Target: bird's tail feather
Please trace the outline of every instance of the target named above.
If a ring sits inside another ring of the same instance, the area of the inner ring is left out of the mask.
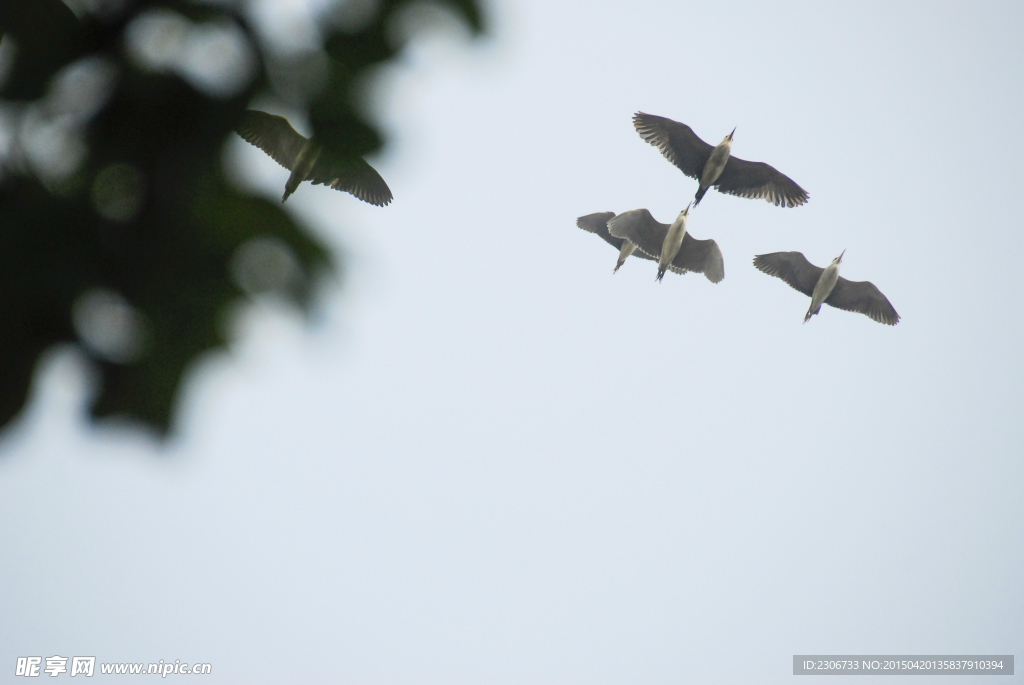
[[[700,202],[706,193],[708,189],[707,187],[702,187],[698,189],[698,190],[695,196],[694,206],[696,207]]]

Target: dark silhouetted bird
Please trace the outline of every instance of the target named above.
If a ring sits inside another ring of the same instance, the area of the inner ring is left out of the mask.
[[[659,149],[666,158],[686,175],[699,180],[699,187],[695,197],[694,206],[698,204],[710,187],[714,187],[720,192],[747,198],[762,198],[778,206],[793,207],[806,203],[810,195],[791,179],[766,163],[744,161],[730,155],[735,129],[714,147],[700,139],[689,126],[663,117],[637,112],[633,118],[634,127],[643,139]]]
[[[687,231],[687,222],[690,206],[688,205],[671,225],[663,224],[655,220],[647,209],[636,209],[618,215],[608,220],[607,224],[609,233],[614,237],[621,238],[635,244],[640,251],[657,260],[659,264],[656,280],[661,281],[667,269],[680,274],[688,272],[702,273],[713,283],[719,283],[724,277],[723,257],[717,244],[713,239],[701,240],[693,238]]]
[[[804,319],[804,323],[812,316],[819,313],[822,303],[845,310],[864,314],[877,322],[895,326],[901,318],[887,299],[872,282],[864,281],[850,281],[839,276],[839,270],[845,249],[829,266],[823,269],[813,265],[799,252],[780,252],[756,256],[753,262],[756,268],[769,275],[778,277],[795,289],[813,299]]]
[[[360,156],[336,157],[327,155],[320,146],[295,131],[285,118],[255,110],[246,110],[236,130],[243,139],[259,148],[291,172],[282,199],[282,203],[306,180],[352,194],[359,199],[376,206],[385,206],[393,200],[392,193],[379,173]]]

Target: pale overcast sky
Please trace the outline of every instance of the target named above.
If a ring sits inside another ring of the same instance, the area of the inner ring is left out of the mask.
[[[163,448],[139,433],[90,428],[83,419],[89,380],[72,352],[54,354],[23,418],[0,437],[0,673],[13,673],[17,656],[94,655],[99,662],[211,662],[215,683],[790,683],[793,654],[1024,654],[1024,304],[1024,163],[1024,6],[1018,2],[715,3],[494,1],[485,40],[424,38],[378,83],[375,107],[393,142],[375,162],[396,197],[384,210],[307,183],[286,204],[348,255],[344,286],[328,286],[313,324],[269,302],[239,316],[235,352],[205,361],[186,385],[178,438]],[[697,188],[633,131],[630,117],[639,110],[683,121],[712,144],[737,126],[734,154],[780,168],[810,193],[810,204],[791,210],[711,192],[691,215],[691,233],[720,243],[727,277],[717,286],[694,274],[654,283],[655,264],[632,258],[614,277],[615,250],[574,225],[578,215],[643,207],[669,223]],[[828,307],[804,326],[808,298],[752,268],[754,254],[797,249],[822,267],[844,249],[843,276],[876,283],[904,319],[895,328]],[[278,198],[288,173],[238,139],[224,155],[242,181]],[[268,14],[299,32],[302,0]]]

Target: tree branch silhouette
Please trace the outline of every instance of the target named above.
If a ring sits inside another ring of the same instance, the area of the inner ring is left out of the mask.
[[[0,73],[0,110],[12,142],[0,161],[0,428],[10,424],[24,407],[41,354],[56,344],[76,344],[96,363],[100,385],[89,410],[93,419],[116,417],[142,422],[164,436],[169,433],[184,372],[204,353],[227,346],[223,318],[263,281],[297,307],[308,308],[320,276],[339,267],[340,258],[279,204],[238,190],[228,182],[221,164],[222,148],[254,98],[269,95],[306,114],[324,153],[340,158],[372,154],[385,144],[380,130],[362,114],[360,82],[376,67],[395,59],[401,50],[389,28],[411,1],[380,0],[357,27],[325,20],[321,25],[323,49],[285,58],[269,47],[234,5],[168,0],[74,3],[78,15],[60,0],[7,0],[0,4]],[[249,76],[230,92],[210,92],[178,72],[145,68],[130,53],[132,34],[146,17],[170,17],[193,28],[228,27],[254,59]],[[481,12],[475,0],[440,2],[477,33],[482,30]],[[281,89],[310,81],[310,65],[321,65],[319,88],[296,95]],[[287,278],[264,278],[280,260],[292,266]],[[256,272],[249,285],[238,274],[239,264]]]

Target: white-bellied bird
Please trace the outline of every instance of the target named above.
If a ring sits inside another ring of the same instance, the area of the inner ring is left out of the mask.
[[[756,268],[767,274],[781,279],[798,291],[812,298],[810,306],[804,318],[804,323],[813,315],[818,314],[823,303],[841,309],[865,314],[875,321],[888,325],[896,325],[901,318],[888,300],[873,283],[866,281],[850,281],[838,275],[844,251],[823,269],[812,264],[799,252],[780,252],[755,256],[753,263]]]
[[[285,118],[255,110],[246,110],[236,130],[241,137],[266,153],[282,166],[291,171],[282,199],[282,203],[306,180],[352,194],[359,199],[373,205],[384,206],[393,201],[392,193],[379,173],[363,159],[357,156],[343,157],[330,156],[324,152],[322,147],[298,133]]]
[[[616,265],[613,270],[613,274],[617,272],[628,257],[634,254],[641,258],[656,261],[658,259],[641,251],[637,251],[635,244],[625,239],[613,236],[608,231],[607,222],[615,216],[615,212],[599,212],[578,218],[576,223],[579,228],[597,235],[614,247],[619,250],[619,256]]]
[[[656,280],[661,281],[667,269],[682,275],[687,272],[703,273],[710,282],[718,283],[725,277],[722,254],[716,242],[712,239],[700,240],[694,238],[687,232],[687,219],[690,208],[689,204],[671,225],[658,222],[647,209],[637,209],[622,213],[608,220],[607,224],[610,235],[632,242],[642,252],[658,261],[658,272]]]
[[[794,207],[806,203],[810,195],[791,179],[766,163],[745,161],[730,155],[735,128],[715,147],[701,140],[688,125],[663,117],[637,112],[633,118],[634,126],[641,138],[659,149],[666,158],[686,175],[699,181],[699,187],[695,197],[694,206],[698,204],[711,186],[720,192],[746,198],[761,198],[781,207]]]

